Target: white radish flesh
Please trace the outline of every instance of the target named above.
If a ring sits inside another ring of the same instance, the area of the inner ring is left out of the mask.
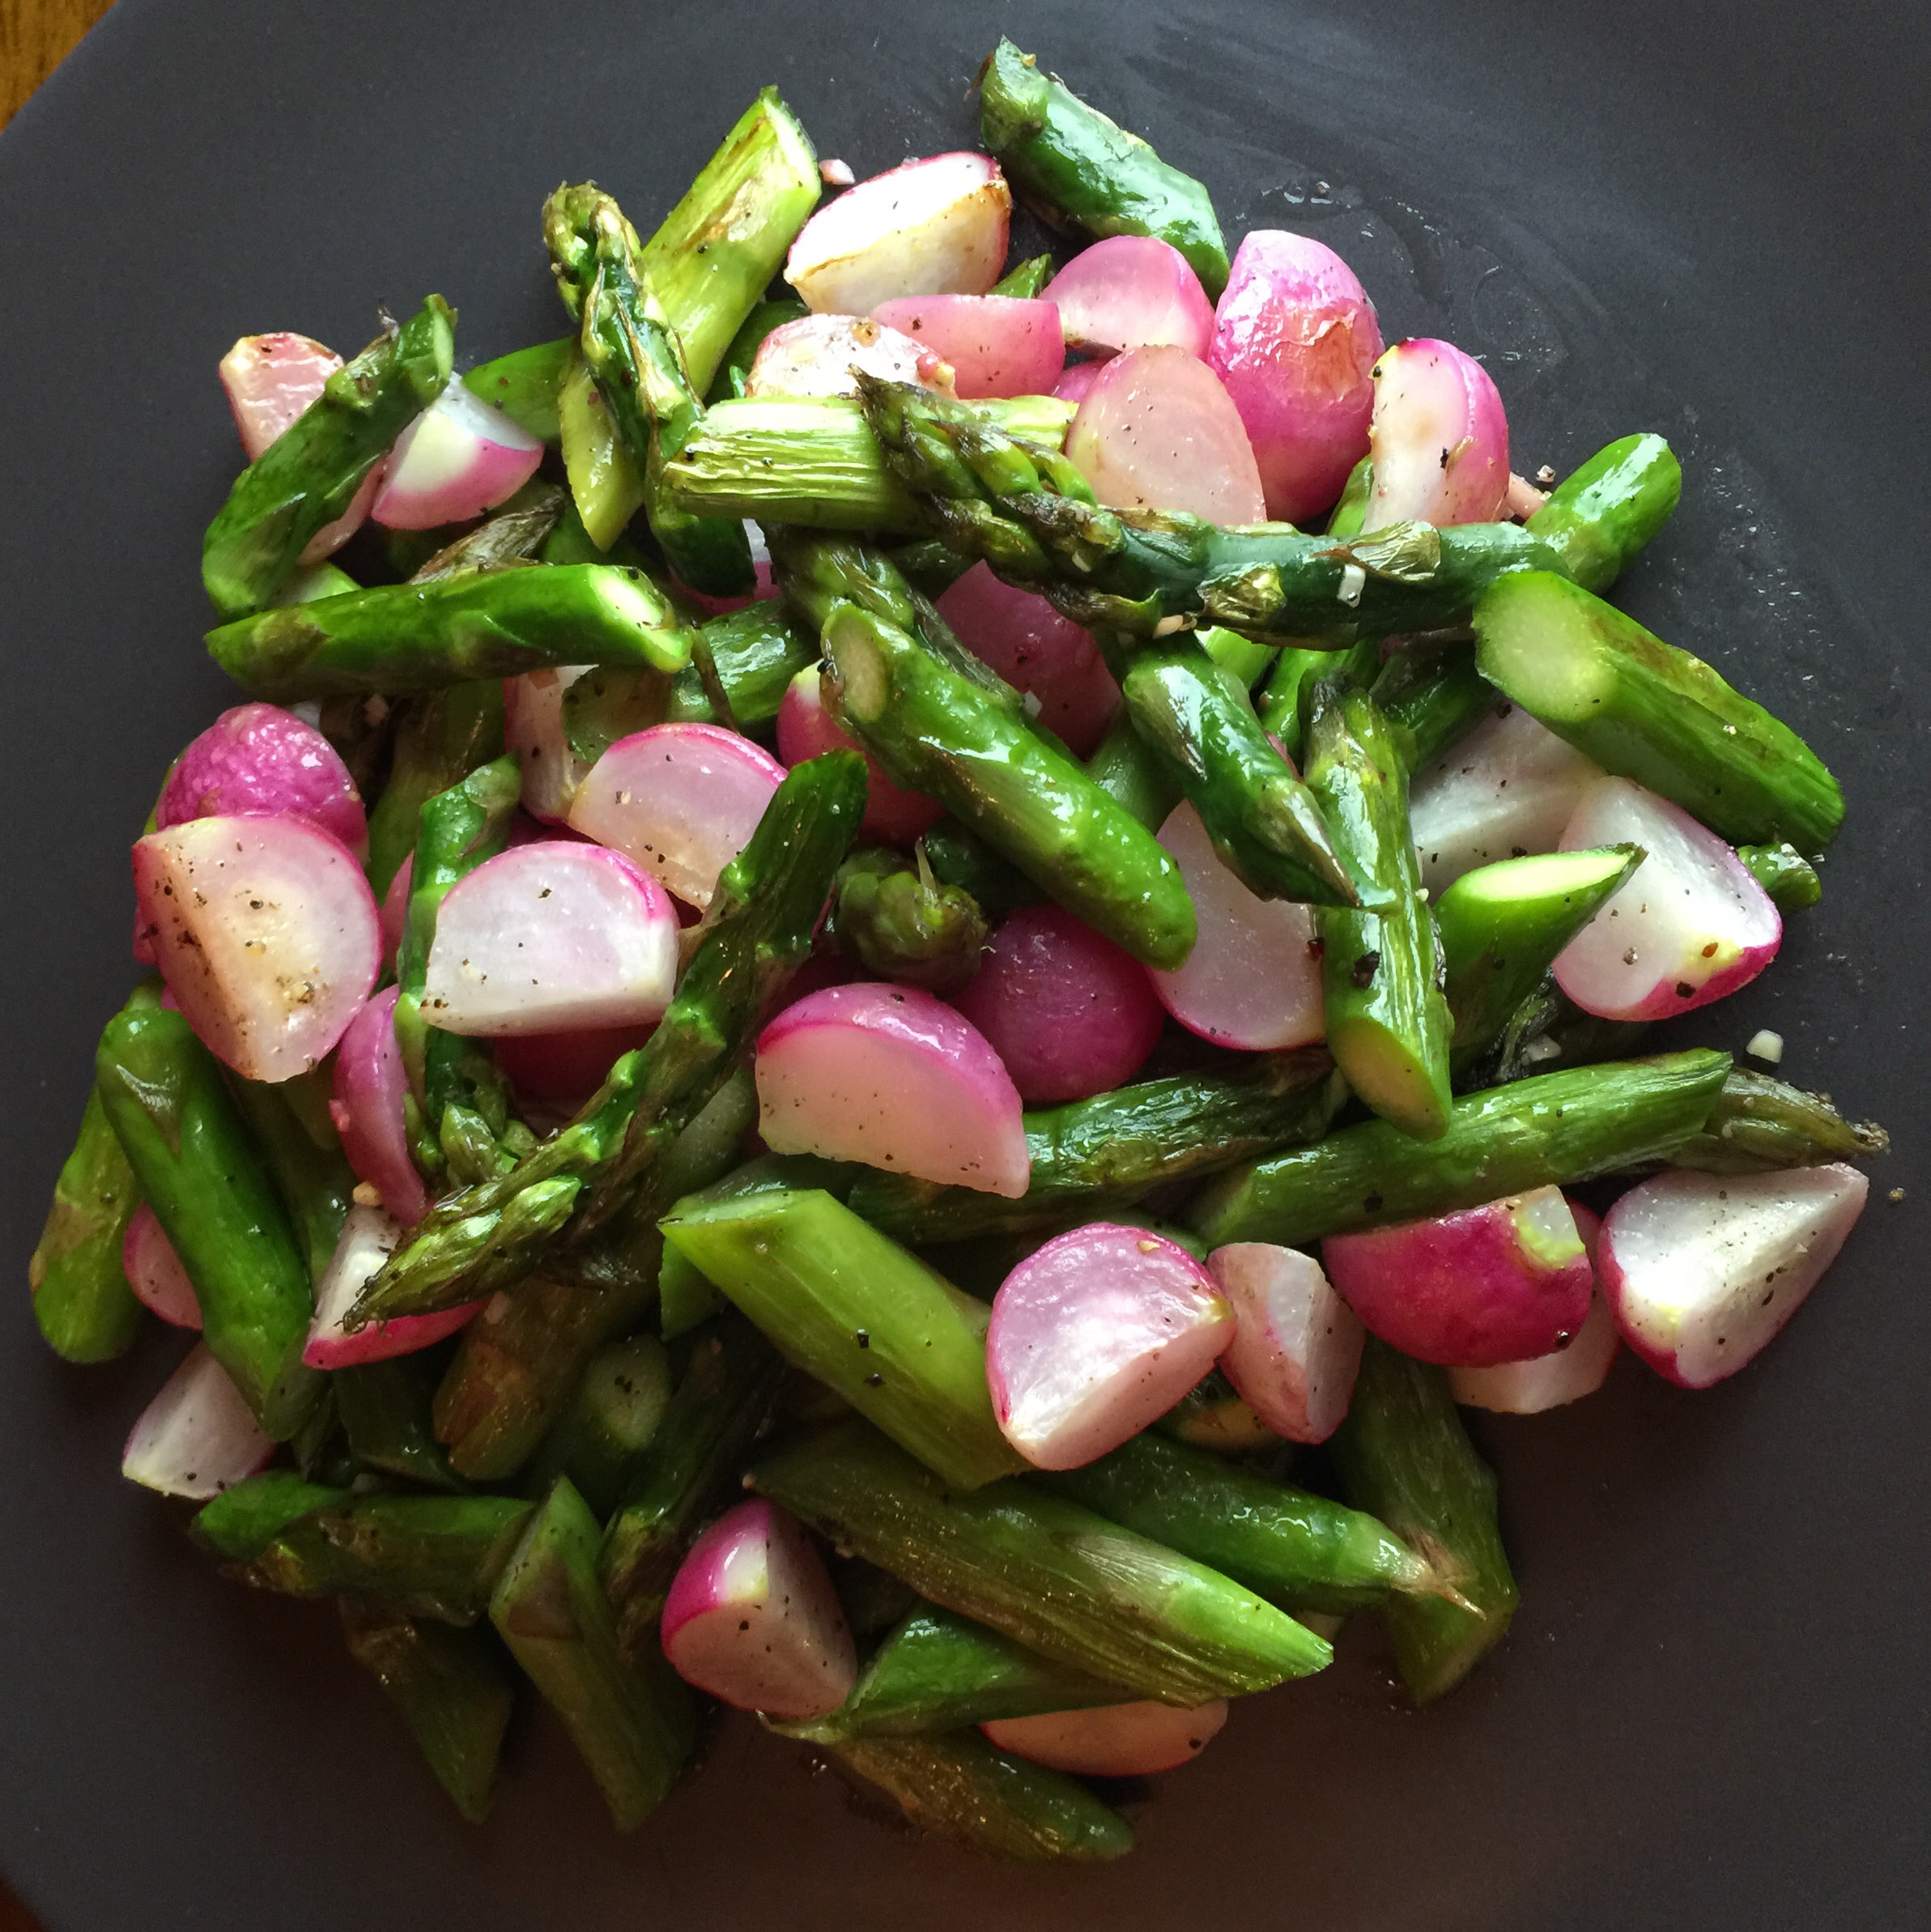
[[[1432,338],[1414,338],[1399,343],[1383,354],[1373,370],[1375,392],[1370,436],[1373,484],[1364,517],[1363,529],[1370,532],[1402,521],[1422,521],[1441,526],[1497,520],[1510,487],[1508,432],[1504,409],[1495,383],[1483,366],[1451,343]]]
[[[371,519],[385,528],[410,530],[434,529],[479,517],[512,496],[529,481],[542,462],[543,445],[500,411],[457,381],[448,384],[436,402],[403,431],[388,459],[382,487],[370,508]]]
[[[205,1501],[260,1471],[271,1460],[275,1445],[260,1428],[239,1392],[205,1344],[198,1344],[177,1368],[133,1427],[124,1449],[121,1472],[128,1479],[161,1494]]]
[[[562,706],[564,692],[594,666],[575,666],[540,669],[503,681],[505,749],[517,757],[521,773],[521,802],[525,811],[545,823],[559,825],[566,821],[576,791],[589,767],[576,758],[564,733]]]
[[[958,396],[974,399],[1049,394],[1063,372],[1065,357],[1058,309],[1048,300],[951,294],[906,297],[878,305],[874,319],[917,340],[951,368]]]
[[[915,384],[949,394],[955,391],[953,372],[938,352],[884,321],[851,315],[812,314],[780,326],[763,338],[746,378],[746,396],[856,396],[856,371],[891,381]]]
[[[143,1201],[130,1219],[122,1245],[123,1273],[138,1301],[168,1325],[198,1331],[203,1326],[196,1292],[185,1266],[150,1206]]]
[[[345,1320],[362,1290],[398,1247],[406,1232],[399,1223],[381,1210],[358,1204],[351,1208],[332,1258],[317,1290],[317,1306],[302,1359],[309,1367],[330,1371],[412,1353],[444,1340],[466,1326],[483,1304],[476,1301],[431,1313],[370,1322],[351,1334],[344,1328]]]
[[[1215,314],[1194,270],[1171,244],[1151,236],[1123,235],[1102,239],[1073,257],[1042,290],[1042,299],[1058,306],[1065,344],[1086,354],[1108,355],[1140,347],[1170,345],[1203,360],[1209,351]]]
[[[1366,1334],[1359,1319],[1333,1289],[1316,1262],[1299,1251],[1264,1243],[1237,1243],[1218,1249],[1208,1257],[1208,1269],[1235,1311],[1236,1337],[1220,1358],[1220,1366],[1239,1395],[1268,1428],[1288,1440],[1316,1444],[1330,1436],[1347,1413]]]
[[[887,777],[869,751],[863,751],[837,724],[823,700],[821,674],[816,665],[801,669],[785,691],[776,718],[776,734],[780,755],[788,768],[834,750],[857,750],[865,757],[867,770],[867,800],[859,836],[864,840],[908,846],[943,816],[943,807],[924,794],[898,786]]]
[[[407,1081],[393,1023],[399,989],[392,985],[365,1003],[345,1032],[336,1056],[330,1111],[347,1157],[358,1180],[376,1188],[387,1211],[403,1223],[413,1225],[427,1211],[431,1197],[410,1155],[406,1115]]]
[[[1077,1776],[1117,1777],[1155,1775],[1191,1762],[1223,1729],[1228,1713],[1226,1700],[1219,1700],[1198,1707],[1182,1708],[1148,1701],[989,1721],[980,1727],[994,1747],[1036,1764]]]
[[[232,708],[191,742],[172,769],[155,810],[157,829],[201,817],[283,813],[316,823],[360,857],[367,852],[367,823],[364,806],[345,764],[325,737],[313,725],[276,705],[257,702]]]

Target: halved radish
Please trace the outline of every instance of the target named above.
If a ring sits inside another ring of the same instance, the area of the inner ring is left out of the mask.
[[[1356,276],[1332,250],[1309,237],[1279,231],[1248,233],[1234,256],[1227,285],[1220,299],[1209,359],[1244,421],[1259,469],[1270,517],[1304,523],[1335,502],[1352,467],[1367,451],[1373,395],[1371,371],[1383,347],[1374,310]]]
[[[644,1043],[652,1028],[648,1025],[630,1025],[498,1037],[492,1049],[496,1064],[524,1099],[557,1103],[575,1103],[587,1098],[603,1083],[617,1057]]]
[[[1527,1360],[1564,1347],[1576,1338],[1588,1314],[1594,1280],[1589,1259],[1567,1200],[1550,1185],[1445,1215],[1325,1238],[1321,1247],[1329,1277],[1371,1333],[1417,1360],[1453,1366],[1482,1367]]]
[[[334,1370],[406,1355],[432,1346],[461,1329],[484,1304],[479,1300],[431,1313],[372,1321],[351,1334],[343,1323],[359,1294],[400,1244],[406,1231],[394,1218],[379,1209],[359,1205],[351,1207],[335,1250],[316,1292],[317,1306],[302,1359],[313,1368]]]
[[[1704,1388],[1737,1372],[1756,1355],[1791,1318],[1841,1248],[1866,1202],[1868,1177],[1846,1164],[1760,1174],[1726,1175],[1678,1171],[1657,1175],[1623,1195],[1604,1220],[1600,1250],[1604,1293],[1623,1339],[1657,1372],[1682,1387]]]
[[[1220,1358],[1220,1367],[1244,1401],[1273,1432],[1293,1441],[1324,1442],[1341,1423],[1349,1406],[1365,1339],[1363,1325],[1311,1257],[1292,1249],[1264,1243],[1237,1243],[1220,1247],[1208,1256],[1207,1268],[1232,1307],[1236,1323],[1235,1338]]]
[[[244,1078],[276,1082],[311,1068],[334,1047],[373,985],[382,956],[379,909],[355,857],[338,840],[308,822],[282,815],[198,818],[146,836],[134,845],[132,863],[142,928],[151,939],[162,975],[200,1039]]]
[[[414,852],[406,854],[391,879],[379,907],[384,972],[392,972],[406,925],[410,900],[412,893]]]
[[[500,411],[478,398],[461,382],[451,382],[432,405],[404,430],[387,460],[383,485],[370,507],[371,519],[385,528],[414,530],[427,530],[477,517],[507,500],[529,481],[542,462],[544,445]]]
[[[1228,1706],[1224,1699],[1185,1709],[1154,1702],[1138,1702],[985,1722],[979,1728],[994,1746],[1027,1760],[1077,1776],[1117,1777],[1153,1775],[1177,1768],[1197,1757],[1225,1725]]]
[[[169,1325],[198,1331],[203,1325],[194,1287],[182,1262],[150,1206],[143,1201],[129,1222],[122,1247],[122,1271],[138,1300],[152,1313]]]
[[[824,988],[787,1007],[766,1026],[758,1042],[755,1065],[761,1136],[774,1153],[817,1153],[1016,1198],[1025,1192],[1031,1172],[1019,1095],[993,1049],[960,1014],[928,993],[887,984],[861,982]]]
[[[1597,1294],[1574,1339],[1562,1349],[1531,1360],[1482,1368],[1457,1367],[1448,1371],[1451,1392],[1456,1402],[1497,1412],[1525,1415],[1541,1413],[1596,1392],[1607,1379],[1620,1343],[1617,1329],[1607,1303]]]
[[[968,400],[1049,394],[1065,368],[1065,349],[1058,309],[1048,300],[988,295],[936,294],[904,297],[879,304],[873,318],[922,344],[952,369],[957,395]]]
[[[1247,1050],[1284,1049],[1312,1044],[1325,1036],[1325,1016],[1318,930],[1312,908],[1285,900],[1259,899],[1221,862],[1194,806],[1183,802],[1164,821],[1157,836],[1179,868],[1197,913],[1197,938],[1186,963],[1175,971],[1149,972],[1156,994],[1168,1013],[1189,1031],[1223,1046]]]
[[[1556,959],[1553,971],[1563,993],[1584,1011],[1614,1020],[1654,1020],[1708,1004],[1750,983],[1768,965],[1781,946],[1782,921],[1776,904],[1729,846],[1676,805],[1624,778],[1605,778],[1585,792],[1560,838],[1563,850],[1632,840],[1648,854],[1629,880]]]
[[[201,1501],[216,1496],[263,1469],[273,1458],[274,1445],[259,1427],[238,1390],[205,1344],[198,1344],[186,1356],[134,1425],[124,1449],[121,1470],[125,1479],[164,1494]]]
[[[658,725],[620,739],[609,747],[579,785],[569,813],[571,828],[629,857],[687,904],[702,909],[709,906],[721,872],[746,844],[785,776],[785,768],[754,742],[721,726],[699,722]]]
[[[1214,328],[1214,311],[1194,270],[1176,249],[1156,237],[1121,234],[1100,240],[1072,258],[1042,291],[1042,299],[1058,306],[1066,345],[1089,355],[1108,355],[1139,347],[1171,345],[1203,360],[1208,354]]]
[[[521,772],[521,802],[525,811],[547,824],[561,825],[566,819],[576,791],[588,767],[574,755],[564,730],[562,703],[568,687],[595,668],[588,665],[540,669],[503,680],[505,749],[517,757]]]
[[[987,1374],[996,1418],[1008,1440],[1035,1466],[1052,1470],[1078,1467],[1117,1448],[1166,1413],[1196,1385],[1234,1337],[1234,1312],[1206,1269],[1176,1244],[1140,1228],[1096,1221],[1048,1241],[1009,1273],[994,1297],[987,1341]]]
[[[155,809],[158,829],[201,817],[281,813],[318,824],[359,856],[366,855],[368,832],[364,807],[347,767],[328,739],[310,723],[280,707],[257,701],[232,708],[191,742],[172,769]]]
[[[738,1504],[699,1538],[672,1580],[661,1617],[661,1640],[666,1659],[687,1682],[734,1706],[794,1721],[823,1716],[843,1704],[857,1677],[857,1657],[853,1636],[826,1568],[803,1528],[787,1513],[761,1498]]]
[[[1065,452],[1104,505],[1185,512],[1225,526],[1260,521],[1266,514],[1260,471],[1241,417],[1212,369],[1183,349],[1164,346],[1129,351],[1104,364],[1086,393],[1066,438]]]
[[[544,840],[504,850],[459,879],[441,903],[427,963],[423,1002],[425,1015],[448,1032],[486,1036],[649,1023],[660,1017],[672,996],[677,967],[678,921],[669,898],[655,879],[620,853],[576,841]]]
[[[859,750],[866,760],[868,785],[866,806],[860,832],[861,840],[908,846],[943,817],[943,807],[925,795],[897,786],[885,775],[874,760],[843,731],[823,703],[819,670],[815,665],[802,669],[788,686],[780,706],[776,726],[778,751],[786,766],[793,766],[832,750]]]
[[[1482,365],[1448,342],[1413,338],[1393,346],[1376,362],[1370,441],[1373,482],[1363,527],[1369,532],[1403,521],[1423,521],[1440,526],[1493,521],[1500,516],[1510,486],[1508,433],[1505,411],[1495,383]]]
[[[1082,402],[1104,369],[1104,361],[1094,360],[1070,364],[1054,386],[1052,393],[1057,398],[1077,405]]]
[[[336,1057],[330,1112],[350,1164],[359,1181],[376,1188],[387,1211],[402,1223],[413,1225],[427,1211],[431,1197],[410,1155],[406,1117],[407,1080],[393,1023],[399,989],[392,986],[375,995],[362,1007],[345,1032]]]
[[[789,250],[785,276],[813,312],[864,315],[894,297],[943,292],[984,294],[998,280],[1006,253],[1012,197],[997,163],[983,154],[955,152],[910,161],[856,185],[819,210],[800,232]]]
[[[763,338],[746,378],[746,396],[856,396],[856,369],[881,378],[922,385],[949,394],[955,393],[954,373],[941,355],[884,319],[840,314],[811,314],[779,326]]]
[[[1555,850],[1585,791],[1603,776],[1598,767],[1518,707],[1509,705],[1484,721],[1416,777],[1410,798],[1410,824],[1418,853],[1422,881],[1432,894],[1439,894],[1468,870],[1513,857]]]

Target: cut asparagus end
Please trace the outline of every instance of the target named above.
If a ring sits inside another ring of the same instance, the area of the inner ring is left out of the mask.
[[[1525,572],[1491,589],[1485,602],[1480,666],[1483,674],[1538,719],[1551,726],[1584,721],[1613,695],[1618,679],[1614,650],[1589,598],[1567,581],[1549,573]]]
[[[844,706],[857,719],[866,723],[881,717],[891,696],[891,677],[876,639],[877,620],[853,605],[842,605],[835,609],[823,632],[823,645],[840,682]]]
[[[1448,1129],[1450,1096],[1440,1071],[1418,1057],[1410,1043],[1379,1020],[1366,1016],[1341,1020],[1329,1025],[1327,1045],[1356,1095],[1375,1113],[1417,1139],[1439,1139]]]
[[[1597,904],[1624,881],[1644,856],[1640,847],[1626,844],[1608,847],[1533,854],[1503,861],[1465,875],[1444,892],[1435,911],[1440,921],[1453,905],[1465,911],[1471,922],[1488,908],[1502,915],[1556,903]]]
[[[671,673],[680,670],[691,659],[692,632],[681,626],[668,602],[646,579],[611,567],[591,567],[596,571],[592,584],[596,601],[619,625],[627,625],[634,632],[642,653],[655,668]]]

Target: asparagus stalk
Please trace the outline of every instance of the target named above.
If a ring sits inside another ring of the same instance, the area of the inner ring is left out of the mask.
[[[1383,1121],[1346,1128],[1312,1147],[1269,1156],[1217,1177],[1188,1207],[1186,1221],[1212,1248],[1241,1240],[1304,1245],[1329,1234],[1443,1213],[1550,1184],[1563,1185],[1669,1157],[1701,1132],[1732,1067],[1729,1054],[1699,1049],[1648,1058],[1543,1074],[1456,1100],[1444,1136],[1423,1144]]]
[[[955,820],[946,818],[926,833],[920,843],[935,878],[943,885],[955,887],[970,895],[988,919],[996,924],[1019,905],[1037,902],[1043,896],[1027,877]]]
[[[451,374],[454,313],[440,296],[431,296],[406,326],[390,329],[329,379],[320,397],[238,479],[203,539],[202,577],[209,597],[224,619],[239,619],[269,604],[296,571],[303,549],[325,526],[344,515],[362,482],[410,421],[440,395]]]
[[[555,1475],[566,1475],[602,1522],[610,1516],[649,1466],[651,1446],[672,1395],[670,1366],[663,1344],[645,1334],[607,1343],[592,1356],[569,1406],[546,1441],[534,1466],[532,1489],[546,1489]]]
[[[882,847],[854,853],[841,869],[827,933],[840,949],[875,977],[917,985],[942,994],[959,992],[976,973],[988,937],[989,924],[971,895],[959,887],[940,884],[921,845],[908,867],[901,853]]]
[[[1406,774],[1389,728],[1369,696],[1337,683],[1316,684],[1303,695],[1308,782],[1360,886],[1360,910],[1329,905],[1321,912],[1322,974],[1328,1048],[1355,1093],[1373,1110],[1419,1139],[1435,1140],[1448,1130],[1450,1015],[1440,986],[1436,933],[1421,892],[1418,856],[1409,823]]]
[[[229,1087],[267,1164],[286,1206],[313,1283],[318,1286],[333,1258],[357,1185],[328,1112],[328,1082],[322,1072],[313,1070],[275,1085],[232,1078]]]
[[[1525,524],[1530,534],[1556,551],[1563,573],[1593,594],[1603,594],[1674,511],[1681,493],[1681,468],[1660,438],[1650,434],[1625,437],[1606,446],[1562,481]]]
[[[577,521],[559,526],[559,549],[570,549],[579,540],[590,551],[588,556],[553,555],[545,559],[551,563],[614,560],[630,545],[624,534],[649,494],[643,469],[633,460],[576,341],[572,340],[570,357],[558,394],[560,449]]]
[[[1787,843],[1739,846],[1738,855],[1783,913],[1801,910],[1817,904],[1822,897],[1821,881],[1813,866]]]
[[[1002,37],[980,73],[981,138],[1022,198],[1049,223],[1100,237],[1121,234],[1155,236],[1170,243],[1189,260],[1211,299],[1218,299],[1228,279],[1229,266],[1224,240],[1207,191],[1201,183],[1160,160],[1151,147],[1080,99],[1060,80],[1040,70],[1034,59]]]
[[[774,722],[786,687],[800,670],[817,660],[820,653],[815,629],[809,631],[787,615],[776,602],[768,599],[708,621],[701,628],[702,644],[708,649],[737,728],[746,733],[757,733]],[[668,721],[718,721],[697,666],[693,663],[676,674],[663,715]],[[571,687],[564,700],[568,729],[573,698],[586,679]]]
[[[503,755],[502,683],[498,679],[454,684],[403,700],[388,779],[369,815],[368,877],[378,898],[385,895],[402,862],[415,849],[422,808],[430,798],[455,785],[477,768]]]
[[[474,571],[498,569],[539,558],[558,526],[568,500],[566,492],[553,483],[535,478],[483,521],[440,547],[410,574],[409,581],[419,585]]]
[[[471,369],[461,379],[465,386],[480,398],[499,409],[529,434],[551,445],[560,439],[558,394],[571,363],[575,338],[568,337],[517,350]]]
[[[617,1829],[632,1830],[666,1797],[695,1740],[695,1714],[691,1696],[657,1653],[627,1665],[619,1653],[614,1619],[597,1579],[598,1523],[567,1479],[560,1479],[531,1520],[489,1603],[491,1619],[513,1655],[559,1715],[601,1788]]]
[[[1084,766],[1087,777],[1142,826],[1156,832],[1184,796],[1174,775],[1138,730],[1125,706],[1116,710],[1102,740]]]
[[[1327,534],[1332,538],[1351,538],[1361,534],[1374,487],[1374,471],[1372,455],[1363,455],[1350,471],[1328,521]]]
[[[1056,272],[1051,254],[1042,254],[1025,259],[1010,270],[987,292],[992,295],[1012,299],[1036,299]]]
[[[1366,679],[1376,702],[1396,731],[1409,771],[1418,772],[1455,744],[1498,704],[1498,693],[1475,667],[1474,647],[1464,639],[1442,642],[1417,642],[1397,651],[1384,665],[1368,668]]]
[[[802,302],[787,298],[759,301],[751,310],[732,338],[711,381],[706,397],[707,407],[745,396],[749,374],[764,339],[775,329],[810,313]]]
[[[330,1380],[337,1411],[355,1458],[364,1467],[445,1492],[460,1492],[464,1486],[449,1467],[447,1455],[433,1435],[431,1384],[415,1356],[403,1356],[338,1370]]]
[[[1844,806],[1839,784],[1801,738],[1697,658],[1666,643],[1575,583],[1548,572],[1530,572],[1484,594],[1474,616],[1481,674],[1551,730],[1613,773],[1631,778],[1676,802],[1733,844],[1789,842],[1806,856],[1821,853],[1840,828]]]
[[[1279,740],[1289,759],[1303,757],[1301,709],[1303,688],[1322,679],[1340,679],[1366,690],[1374,684],[1381,663],[1380,640],[1369,638],[1342,652],[1287,644],[1279,648],[1257,710],[1263,730]]]
[[[203,1504],[189,1523],[189,1538],[206,1552],[233,1564],[253,1562],[291,1524],[321,1509],[338,1507],[350,1500],[347,1489],[310,1482],[296,1470],[277,1469],[249,1478]]]
[[[1517,1591],[1499,1534],[1494,1477],[1468,1441],[1442,1369],[1411,1360],[1371,1337],[1367,1341],[1347,1417],[1332,1442],[1333,1460],[1349,1501],[1377,1515],[1426,1559],[1455,1597],[1391,1597],[1379,1610],[1404,1679],[1417,1701],[1426,1704],[1455,1687],[1504,1636],[1516,1606]]]
[[[1747,1069],[1731,1070],[1700,1132],[1673,1150],[1667,1157],[1669,1165],[1711,1172],[1741,1173],[1771,1172],[1833,1162],[1867,1160],[1889,1151],[1890,1142],[1886,1130],[1874,1122],[1853,1123],[1844,1118],[1824,1096],[1812,1094]]]
[[[928,1599],[994,1628],[1053,1661],[1125,1686],[1137,1696],[1185,1705],[1260,1689],[1325,1666],[1329,1646],[1288,1616],[1218,1573],[1044,1491],[1010,1482],[966,1494],[955,1492],[859,1418],[783,1445],[752,1466],[748,1482],[857,1554],[901,1577]]]

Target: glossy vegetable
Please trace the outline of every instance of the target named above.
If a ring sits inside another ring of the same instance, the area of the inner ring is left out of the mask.
[[[1147,1701],[989,1721],[980,1726],[991,1743],[1035,1764],[1086,1777],[1122,1777],[1151,1775],[1176,1768],[1197,1755],[1224,1726],[1227,1713],[1225,1699],[1186,1709]]]
[[[1267,1427],[1289,1440],[1325,1442],[1345,1415],[1359,1364],[1363,1334],[1359,1317],[1338,1295],[1312,1258],[1295,1250],[1261,1243],[1237,1243],[1218,1248],[1208,1258],[1207,1268],[1235,1314],[1236,1334],[1219,1359],[1219,1367],[1241,1398]]]
[[[543,443],[462,384],[447,385],[435,402],[403,431],[385,465],[383,483],[369,509],[372,521],[392,530],[427,530],[478,517],[512,497],[534,476],[542,460]]]
[[[262,1470],[273,1456],[274,1445],[258,1424],[248,1404],[206,1344],[197,1344],[137,1420],[124,1446],[121,1473],[129,1480],[163,1494],[195,1500],[215,1496]]]
[[[1059,309],[1049,300],[987,294],[924,294],[883,302],[872,311],[874,321],[903,332],[943,361],[953,372],[952,393],[969,399],[1050,394],[1063,370],[1065,357]]]
[[[1495,521],[1504,515],[1510,477],[1508,430],[1504,406],[1492,377],[1481,363],[1451,343],[1435,338],[1412,338],[1397,343],[1381,355],[1373,368],[1374,401],[1368,439],[1372,484],[1363,515],[1363,529],[1371,532],[1401,521],[1422,521],[1440,526]]]
[[[1173,245],[1155,236],[1121,234],[1100,240],[1074,257],[1044,287],[1044,299],[1057,305],[1067,346],[1091,355],[1105,356],[1140,347],[1162,345],[1176,347],[1203,360],[1207,355],[1214,327],[1214,309],[1193,266]]]
[[[193,819],[248,814],[282,814],[308,819],[360,857],[368,851],[368,828],[362,801],[340,755],[317,730],[287,711],[262,703],[232,707],[189,744],[172,769],[155,809],[155,828],[162,830]]]
[[[120,1258],[126,1283],[141,1305],[171,1326],[198,1332],[203,1326],[194,1285],[151,1209],[142,1202],[129,1223]]]

